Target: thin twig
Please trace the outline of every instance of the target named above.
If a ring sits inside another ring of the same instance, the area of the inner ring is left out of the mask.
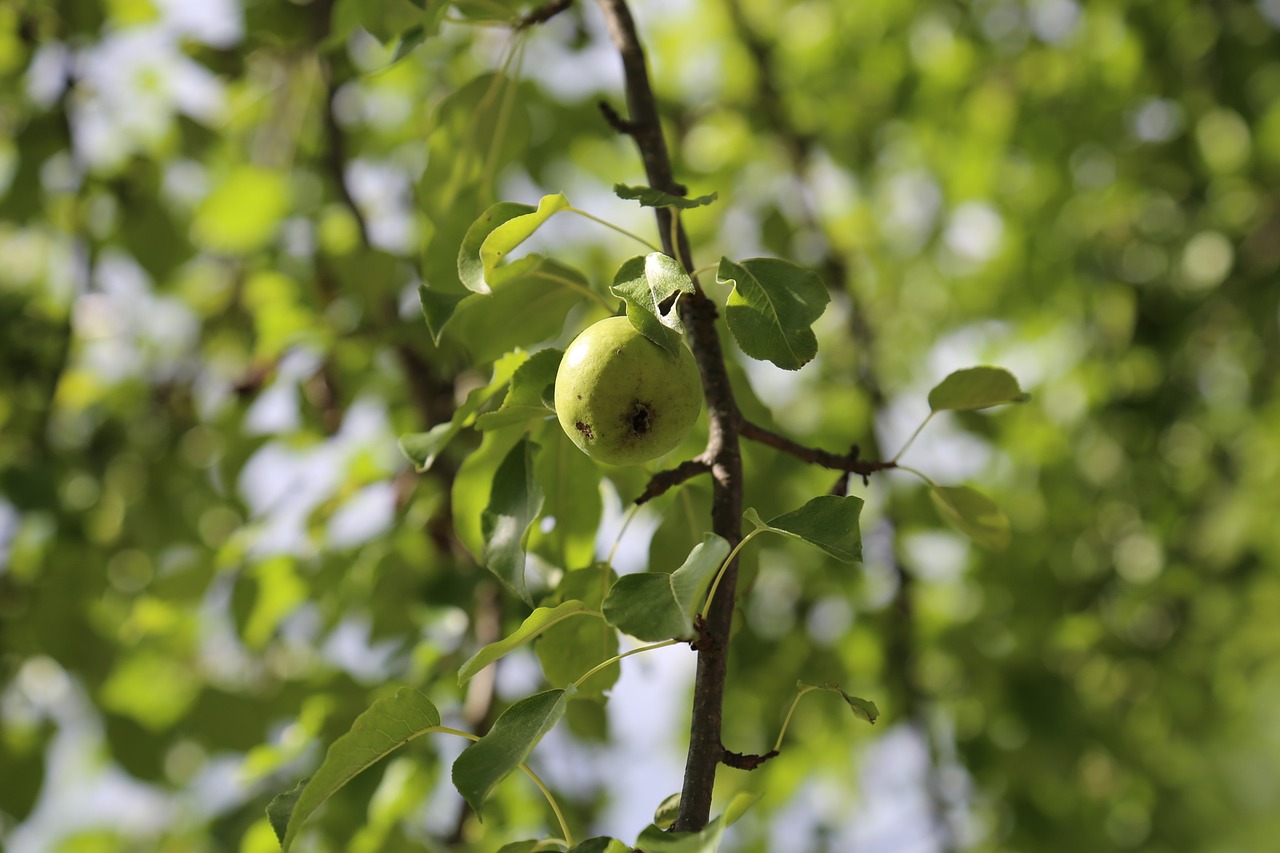
[[[641,505],[663,494],[672,488],[702,474],[711,473],[712,465],[700,456],[682,463],[675,468],[662,471],[653,475],[645,489],[633,502],[637,505]]]

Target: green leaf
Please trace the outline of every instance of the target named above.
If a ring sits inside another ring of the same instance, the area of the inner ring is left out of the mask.
[[[522,764],[536,745],[561,719],[574,690],[570,688],[546,691],[516,702],[500,715],[489,732],[462,752],[452,766],[452,780],[458,791],[478,815],[486,798],[494,786]]]
[[[478,420],[475,416],[476,412],[500,390],[510,382],[530,357],[524,352],[518,351],[507,354],[496,362],[490,382],[485,386],[471,390],[464,403],[456,409],[450,421],[435,425],[426,432],[402,435],[399,441],[400,450],[412,461],[419,473],[429,470],[440,453],[463,428]]]
[[[659,641],[669,639],[692,639],[694,635],[694,617],[710,582],[731,550],[727,541],[714,533],[706,533],[701,543],[694,547],[683,565],[673,573],[659,572],[634,573],[620,578],[605,598],[602,609],[608,622],[622,631],[643,641]]]
[[[529,549],[547,561],[566,570],[579,568],[590,564],[595,556],[596,538],[602,512],[601,486],[602,470],[566,436],[558,420],[548,419],[537,434],[541,447],[535,473],[544,490],[545,502],[542,511],[542,519],[554,519],[554,525],[548,532],[537,526],[530,534]],[[598,596],[594,606],[599,606]]]
[[[459,686],[463,685],[487,666],[514,650],[530,642],[543,632],[560,622],[573,617],[590,613],[586,605],[580,600],[568,600],[555,607],[538,607],[528,616],[517,630],[503,639],[487,645],[482,648],[460,668],[458,675]]]
[[[544,632],[535,644],[535,649],[549,685],[559,687],[575,682],[591,669],[618,654],[619,648],[618,631],[603,619],[565,620]],[[555,600],[581,600],[586,607],[598,613],[607,590],[617,576],[607,564],[597,563],[590,567],[566,572],[555,592]],[[616,683],[620,675],[620,665],[615,663],[592,676],[587,682],[578,685],[578,698],[598,698]]]
[[[682,796],[680,791],[664,799],[655,810],[653,824],[662,829],[668,829],[677,819]]]
[[[554,410],[547,405],[548,389],[554,386],[556,373],[564,351],[557,349],[545,349],[534,354],[518,368],[511,377],[507,393],[500,408],[496,411],[477,416],[475,424],[478,429],[485,430],[520,423],[554,414]]]
[[[636,847],[647,853],[716,853],[726,828],[738,820],[762,796],[757,793],[739,792],[733,797],[723,813],[715,818],[701,832],[672,832],[653,824],[643,830],[637,840]]]
[[[955,410],[976,410],[1004,404],[1025,402],[1030,397],[1020,389],[1017,379],[1002,367],[980,366],[953,372],[929,392],[928,400],[932,411]]]
[[[548,341],[560,334],[570,311],[582,301],[582,292],[590,287],[581,272],[548,259],[513,280],[506,282],[491,294],[472,294],[457,305],[444,330],[452,340],[456,340],[468,351],[474,363],[483,364],[517,347],[528,347]]]
[[[525,551],[523,545],[528,528],[536,518],[542,505],[543,495],[534,475],[534,459],[538,446],[527,440],[522,440],[511,449],[495,473],[489,503],[481,517],[481,529],[485,544],[484,555],[486,567],[527,604],[533,604],[525,583]]]
[[[971,488],[963,486],[951,487],[931,486],[930,495],[940,515],[983,548],[994,551],[1001,551],[1008,547],[1011,540],[1011,528],[1009,520],[1000,507],[983,494]]]
[[[646,186],[630,186],[619,183],[614,185],[613,190],[618,197],[625,200],[637,200],[642,206],[653,207],[674,207],[685,210],[709,205],[718,199],[718,192],[691,199],[675,195]]]
[[[603,836],[585,840],[571,848],[570,853],[631,853],[632,847],[619,840]]]
[[[617,272],[610,290],[616,296],[625,300],[627,316],[633,327],[647,338],[662,347],[673,356],[677,355],[682,343],[683,326],[676,303],[680,293],[693,293],[693,282],[678,262],[664,254],[655,252],[645,256],[634,257],[623,263]]]
[[[717,282],[735,286],[726,303],[726,321],[740,348],[749,356],[758,360],[767,360],[784,369],[797,370],[813,359],[817,352],[817,339],[810,327],[822,314],[830,299],[829,291],[816,273],[779,259],[762,258],[746,260],[739,264],[722,257],[717,273]]]
[[[269,817],[274,808],[275,816],[270,818],[280,840],[283,852],[288,850],[306,819],[330,797],[357,775],[401,746],[438,728],[441,720],[438,710],[421,692],[408,688],[400,688],[394,696],[377,700],[355,720],[350,730],[332,744],[320,766],[301,790],[295,789],[274,801],[268,809]],[[287,812],[287,820],[283,820],[284,831],[282,835],[280,823]],[[289,810],[289,798],[293,803]]]
[[[834,692],[840,695],[849,706],[852,712],[856,717],[874,725],[879,716],[879,712],[874,702],[850,695],[837,684],[830,682],[819,684],[809,684],[800,680],[796,686],[803,692],[818,690]]]
[[[859,517],[864,502],[860,497],[824,495],[812,499],[799,509],[776,517],[767,522],[762,521],[755,509],[748,509],[743,517],[755,527],[806,541],[819,548],[838,560],[848,563],[861,563],[862,557]]]

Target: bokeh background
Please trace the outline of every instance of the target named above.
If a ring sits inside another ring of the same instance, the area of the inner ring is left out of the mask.
[[[1280,4],[1273,0],[916,0],[649,0],[635,3],[680,180],[720,201],[686,216],[698,263],[771,254],[818,268],[832,290],[817,361],[792,375],[731,353],[747,413],[810,445],[892,456],[927,412],[926,391],[951,370],[982,362],[1007,366],[1033,397],[1023,406],[935,418],[903,460],[942,482],[976,486],[1006,509],[1014,533],[1008,550],[984,552],[939,520],[919,479],[896,473],[851,488],[865,498],[866,565],[855,572],[780,540],[750,554],[730,677],[725,742],[742,753],[769,749],[797,679],[838,682],[882,708],[874,730],[817,695],[802,702],[781,756],[753,774],[723,770],[720,790],[765,793],[725,845],[737,851],[1269,851],[1280,836],[1280,106]],[[622,108],[620,68],[594,5],[583,2],[517,38],[500,20],[529,10],[519,2],[378,0],[12,0],[0,6],[0,843],[13,852],[278,850],[262,812],[373,699],[405,683],[427,692],[454,725],[476,728],[539,683],[532,658],[515,656],[468,694],[453,675],[477,644],[511,629],[525,615],[474,562],[466,531],[486,497],[454,486],[460,467],[493,464],[467,433],[423,476],[396,449],[397,436],[442,422],[508,348],[561,344],[601,309],[565,293],[474,320],[434,344],[421,317],[416,285],[446,283],[464,229],[489,203],[564,191],[576,206],[651,236],[651,218],[609,187],[644,180],[634,149],[602,120],[598,100]],[[583,701],[533,756],[581,828],[631,838],[680,781],[693,656],[673,648],[629,661],[607,707]],[[306,850],[492,850],[547,825],[545,805],[522,779],[503,783],[482,826],[464,813],[446,773],[459,744],[427,738],[360,778],[311,823]],[[696,483],[642,513],[621,540],[618,569],[673,568],[706,526],[706,494]],[[767,518],[831,488],[832,475],[751,446],[746,500]],[[600,293],[635,245],[582,219],[552,221],[538,245],[582,270]],[[572,504],[605,556],[645,473],[615,471]]]

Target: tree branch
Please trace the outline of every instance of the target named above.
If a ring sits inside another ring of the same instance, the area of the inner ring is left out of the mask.
[[[645,489],[633,502],[637,505],[641,505],[663,494],[667,491],[694,477],[711,472],[712,466],[707,460],[700,456],[682,463],[675,468],[666,470],[653,475]]]
[[[723,762],[726,766],[749,771],[754,770],[767,761],[779,755],[778,750],[772,750],[766,753],[758,755],[747,755],[731,752],[726,749],[724,753]]]
[[[516,29],[521,30],[544,23],[566,10],[572,5],[573,0],[551,0],[542,6],[531,11],[521,19]]]
[[[722,705],[727,666],[729,630],[734,608],[737,561],[727,568],[721,582],[723,593],[715,601],[700,633],[689,746],[679,813],[672,828],[679,831],[702,830],[708,822],[717,767],[727,754],[721,742]],[[739,417],[715,324],[717,313],[715,305],[700,289],[689,298],[680,300],[681,316],[688,332],[690,347],[699,366],[708,410],[709,434],[707,449],[700,458],[707,460],[713,479],[712,528],[732,545],[741,540],[742,466],[737,427]],[[623,64],[629,119],[610,123],[626,128],[640,152],[650,187],[682,196],[684,190],[674,179],[644,53],[626,0],[597,0]],[[671,210],[659,207],[655,212],[664,252],[682,262],[690,274],[695,268],[686,233],[678,221],[672,230]]]
[[[739,424],[740,436],[761,443],[787,453],[809,463],[833,470],[857,474],[867,482],[871,473],[898,467],[895,461],[859,460],[859,447],[855,444],[850,452],[842,455],[804,446],[742,418]]]

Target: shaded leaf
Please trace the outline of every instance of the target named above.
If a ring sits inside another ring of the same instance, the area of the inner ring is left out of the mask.
[[[617,272],[610,290],[614,295],[625,300],[627,316],[633,327],[647,338],[660,346],[672,355],[677,355],[682,343],[683,326],[675,301],[680,293],[693,292],[692,281],[678,262],[664,254],[655,252],[645,256],[634,257],[623,263]]]
[[[435,425],[427,432],[402,435],[399,440],[399,448],[414,464],[419,473],[429,470],[440,453],[462,429],[471,424],[477,411],[500,390],[510,382],[529,357],[526,353],[517,351],[507,354],[496,362],[490,381],[487,385],[470,391],[464,403],[456,409],[450,421]]]
[[[295,789],[272,803],[268,810],[269,816],[281,839],[282,850],[287,851],[307,818],[331,796],[362,771],[408,742],[439,727],[440,717],[438,710],[423,694],[410,688],[400,688],[394,696],[378,700],[355,720],[350,730],[332,744],[320,766],[301,790]],[[288,808],[288,798],[292,798],[293,804],[284,823],[285,829],[281,837],[278,823]],[[270,817],[273,808],[276,816]]]
[[[543,632],[559,622],[572,617],[589,613],[587,606],[579,600],[568,600],[555,607],[538,607],[528,616],[517,630],[503,639],[483,647],[459,669],[458,678],[460,686],[493,662],[534,639]]]
[[[566,436],[558,420],[548,418],[538,435],[541,446],[535,472],[546,498],[541,512],[544,524],[553,519],[553,526],[547,531],[540,524],[530,534],[529,549],[551,563],[568,570],[586,566],[594,560],[597,533],[602,513],[601,482],[602,470]],[[599,607],[598,595],[592,606]]]
[[[547,259],[513,280],[507,281],[491,294],[472,294],[459,303],[443,330],[466,349],[474,363],[486,363],[517,347],[527,347],[550,340],[559,334],[570,311],[582,301],[582,291],[590,287],[581,272]]]
[[[706,533],[701,543],[694,547],[683,565],[673,573],[659,572],[645,572],[626,575],[618,580],[605,598],[602,609],[607,620],[623,632],[645,641],[659,641],[669,639],[691,639],[694,634],[694,618],[709,584],[731,549],[727,541],[714,533]]]
[[[617,630],[602,618],[564,620],[543,633],[534,647],[549,685],[559,687],[575,682],[591,669],[618,654],[619,639]],[[603,562],[587,568],[566,572],[555,593],[556,600],[579,600],[589,609],[598,612],[607,591],[617,578],[612,568]],[[578,685],[578,698],[598,698],[618,681],[621,670],[620,664],[616,663],[595,674],[586,682]]]
[[[839,560],[848,563],[861,563],[862,554],[859,518],[864,501],[859,497],[824,495],[812,499],[799,509],[776,517],[767,522],[762,521],[755,509],[748,509],[743,517],[755,527],[806,541]]]
[[[490,287],[494,287],[535,265],[541,260],[541,256],[528,256],[505,266],[500,266],[509,253],[526,240],[554,214],[570,207],[568,200],[561,192],[542,197],[536,209],[522,215],[507,219],[487,234],[479,250],[484,280]]]
[[[570,688],[545,691],[516,702],[500,715],[488,733],[463,751],[453,765],[452,778],[455,787],[472,808],[479,814],[486,798],[494,786],[524,762],[534,747],[561,719],[574,690]]]
[[[287,833],[289,822],[300,796],[310,781],[310,777],[306,777],[297,783],[295,787],[274,797],[269,803],[266,810],[269,822],[279,842],[283,845]]]
[[[522,440],[511,449],[495,472],[489,503],[481,517],[481,530],[485,542],[484,555],[486,567],[526,603],[533,604],[525,583],[525,559],[524,540],[528,529],[540,511],[543,495],[534,475],[534,459],[538,446],[527,440]]]
[[[928,401],[932,411],[955,410],[975,410],[1004,404],[1025,402],[1030,397],[1020,389],[1017,379],[1008,371],[1000,367],[980,366],[953,372],[929,392]]]
[[[685,210],[709,205],[718,199],[718,192],[694,198],[689,198],[678,196],[646,186],[630,186],[619,183],[614,185],[613,190],[618,197],[625,200],[637,200],[642,206],[653,207],[674,207]]]
[[[784,369],[797,370],[813,359],[817,351],[817,339],[810,327],[822,314],[830,299],[828,290],[816,273],[783,260],[766,258],[752,259],[737,263],[722,257],[717,273],[717,282],[735,286],[726,303],[726,321],[739,346],[748,356],[760,360],[767,360]]]
[[[834,692],[840,695],[849,706],[851,710],[856,717],[874,725],[879,716],[879,712],[874,702],[850,695],[834,683],[810,684],[799,680],[797,687],[803,692],[818,690]]]
[[[1000,507],[983,494],[971,488],[963,486],[949,487],[931,486],[930,495],[940,515],[982,547],[994,551],[1004,550],[1011,541],[1011,529],[1009,520]]]

